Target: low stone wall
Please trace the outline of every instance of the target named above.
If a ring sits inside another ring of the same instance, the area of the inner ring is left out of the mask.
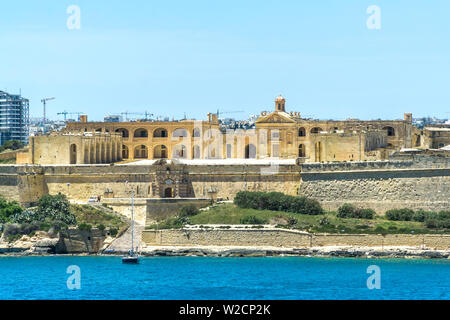
[[[142,234],[142,241],[149,246],[185,246],[189,247],[196,246],[254,246],[256,247],[265,246],[285,248],[298,248],[328,246],[380,247],[387,246],[395,246],[426,247],[430,249],[441,250],[450,250],[450,235],[407,235],[403,234],[393,235],[367,235],[363,234],[359,235],[341,234],[309,234],[291,230],[277,229],[219,230],[185,230],[145,230]]]

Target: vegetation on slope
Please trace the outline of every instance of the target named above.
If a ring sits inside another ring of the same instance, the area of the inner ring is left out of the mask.
[[[95,208],[89,205],[70,205],[65,195],[60,194],[56,195],[46,195],[41,198],[37,207],[35,208],[24,209],[20,204],[14,201],[9,202],[0,197],[0,230],[9,241],[15,241],[23,235],[30,235],[39,230],[43,230],[55,234],[61,230],[71,227],[77,227],[81,230],[89,230],[93,228],[104,230],[113,236],[121,233],[126,229],[128,225],[126,221],[120,217],[109,212],[105,208],[101,207]]]
[[[262,220],[266,223],[275,225],[282,228],[291,228],[316,233],[368,233],[374,234],[415,233],[414,234],[447,232],[443,230],[434,230],[426,227],[425,223],[406,221],[391,221],[379,216],[373,219],[339,218],[335,212],[328,212],[320,216],[314,215],[296,214],[277,211],[249,209],[242,209],[233,204],[221,204],[213,206],[209,209],[189,218],[186,223],[197,225],[216,224],[231,224],[229,225],[241,224],[246,217],[253,216]],[[157,226],[152,226],[152,228],[172,228],[181,227],[180,219],[175,218],[171,218],[160,222]]]

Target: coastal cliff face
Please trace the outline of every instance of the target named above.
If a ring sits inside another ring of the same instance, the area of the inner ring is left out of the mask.
[[[31,236],[24,235],[18,240],[10,243],[1,237],[0,241],[0,254],[36,255],[57,254],[94,254],[99,252],[109,240],[101,230],[96,229],[88,230],[69,229],[60,232],[59,234],[55,236],[43,231],[38,231],[35,235]]]

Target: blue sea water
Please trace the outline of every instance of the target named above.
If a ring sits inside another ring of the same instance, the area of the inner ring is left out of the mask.
[[[172,257],[142,258],[140,265],[123,265],[120,257],[65,257],[0,257],[0,299],[90,299],[99,300],[122,299],[152,299],[161,300],[170,299],[181,300],[234,299],[238,300],[249,299],[315,299],[450,299],[450,260],[367,259],[286,257],[246,258]],[[372,265],[379,266],[381,273],[381,289],[368,290],[367,285],[368,274],[366,269]],[[67,273],[67,267],[75,265],[80,268],[80,290],[70,290],[67,286],[67,279],[72,275]]]

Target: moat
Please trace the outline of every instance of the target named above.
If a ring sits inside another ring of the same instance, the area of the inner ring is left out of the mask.
[[[0,261],[0,272],[4,275],[0,281],[0,299],[86,299],[101,300],[124,299],[154,299],[158,300],[177,299],[223,299],[228,300],[239,299],[317,299],[450,299],[450,260],[320,258],[294,257],[266,258],[226,258],[178,257],[142,258],[140,265],[122,265],[119,257],[2,257]],[[372,274],[367,271],[370,266],[380,267],[380,289],[368,289],[367,283]],[[79,266],[80,282],[80,289],[69,290],[71,282],[69,278],[75,274],[73,268],[67,273],[69,266]]]

